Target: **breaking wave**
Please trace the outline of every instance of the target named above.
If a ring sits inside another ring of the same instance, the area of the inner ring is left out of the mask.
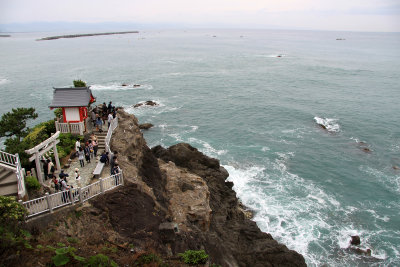
[[[100,84],[95,84],[90,86],[90,89],[97,91],[112,91],[131,90],[149,90],[153,89],[153,86],[149,84],[132,84],[128,83],[123,85],[123,83],[113,83],[111,84],[102,85]]]
[[[340,125],[336,122],[339,120],[335,119],[327,118],[323,118],[315,116],[314,119],[317,124],[323,128],[330,132],[339,132],[340,130]]]
[[[375,221],[377,226],[380,222],[388,222],[390,218],[375,211],[378,207],[370,210],[363,206],[359,207],[343,206],[334,195],[327,193],[324,188],[296,174],[289,172],[286,166],[289,160],[294,157],[294,153],[275,153],[276,159],[267,161],[264,166],[240,166],[241,164],[230,163],[222,166],[229,172],[228,180],[234,182],[234,188],[243,204],[255,212],[254,218],[261,230],[271,234],[274,238],[303,255],[310,266],[354,266],[358,265],[379,266],[384,262],[392,262],[387,257],[388,249],[397,255],[399,252],[398,248],[377,246],[377,240],[383,235],[389,234],[389,231],[365,229],[363,225],[358,222],[356,218],[365,214],[371,221]],[[351,235],[358,235],[362,237],[362,249],[372,248],[372,257],[362,257],[348,249]],[[396,231],[390,234],[399,234],[400,231]]]
[[[6,83],[10,82],[8,79],[4,78],[0,78],[0,85],[6,84]]]

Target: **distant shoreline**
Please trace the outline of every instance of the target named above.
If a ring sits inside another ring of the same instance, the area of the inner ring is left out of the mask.
[[[64,38],[73,38],[84,37],[95,36],[106,35],[125,34],[136,33],[140,33],[137,31],[125,31],[123,32],[113,32],[99,33],[81,34],[67,35],[53,36],[37,39],[37,41],[48,40],[54,40]]]
[[[0,37],[11,37],[11,35],[5,34],[0,34]]]

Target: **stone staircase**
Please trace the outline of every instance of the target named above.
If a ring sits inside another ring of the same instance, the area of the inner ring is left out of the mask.
[[[107,133],[107,131],[100,132],[94,131],[94,132],[98,139],[98,155],[102,153],[105,149],[105,140]]]
[[[11,167],[6,167],[2,164],[0,164],[0,195],[9,196],[18,196],[18,182],[16,174],[15,175],[15,170],[12,170]]]

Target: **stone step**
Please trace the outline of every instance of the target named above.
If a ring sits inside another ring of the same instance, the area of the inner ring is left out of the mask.
[[[13,183],[8,183],[4,185],[0,185],[0,190],[1,194],[0,195],[9,196],[14,196],[18,195],[18,186],[17,182]]]
[[[0,167],[0,195],[14,196],[18,194],[18,183],[17,178],[14,172],[11,170],[4,168]]]
[[[93,131],[94,134],[99,137],[100,136],[104,136],[104,138],[107,134],[107,132],[105,131],[101,132]]]
[[[1,181],[10,176],[11,175],[13,175],[13,172],[10,170],[3,168],[0,167],[0,181]]]

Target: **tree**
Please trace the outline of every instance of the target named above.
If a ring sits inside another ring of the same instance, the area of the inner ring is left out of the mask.
[[[0,122],[0,137],[16,137],[16,141],[20,143],[22,138],[28,134],[29,129],[26,125],[27,120],[32,119],[36,119],[38,116],[34,108],[17,108],[12,110],[12,112],[8,112],[2,115]]]
[[[75,80],[73,81],[74,87],[87,87],[86,83],[84,81],[80,80]]]

